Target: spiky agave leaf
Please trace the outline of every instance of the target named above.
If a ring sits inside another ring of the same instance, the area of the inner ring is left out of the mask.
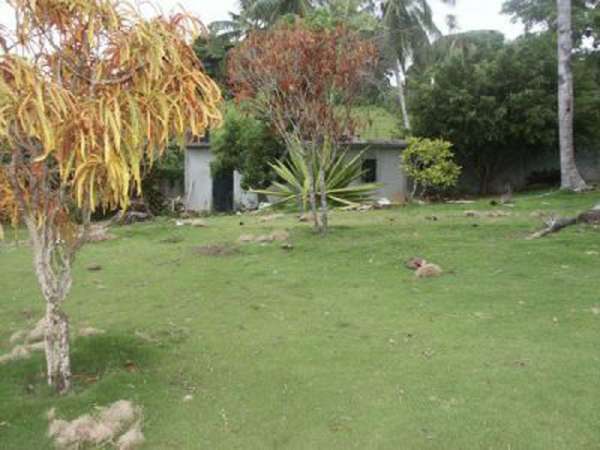
[[[363,176],[362,163],[363,152],[348,160],[346,151],[334,159],[329,159],[327,154],[321,159],[326,166],[325,174],[328,200],[335,206],[356,206],[371,199],[373,193],[381,186],[375,183],[361,184],[353,184]],[[278,198],[276,205],[300,205],[303,210],[307,210],[310,187],[310,179],[308,166],[299,149],[291,148],[287,162],[279,161],[270,165],[282,182],[273,183],[272,189],[250,191],[256,193]],[[313,173],[318,173],[319,161],[315,160],[313,164]],[[319,188],[315,190],[319,200]],[[333,156],[333,151],[328,154]]]

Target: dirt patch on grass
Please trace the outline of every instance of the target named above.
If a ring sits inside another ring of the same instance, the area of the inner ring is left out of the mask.
[[[203,246],[195,247],[193,250],[196,254],[204,256],[223,257],[229,256],[233,256],[239,254],[239,249],[236,247],[229,244],[211,244]]]

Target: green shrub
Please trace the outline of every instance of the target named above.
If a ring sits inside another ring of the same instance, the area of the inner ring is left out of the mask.
[[[211,139],[211,148],[216,158],[211,166],[213,174],[226,170],[236,170],[242,175],[241,187],[246,190],[253,188],[258,189],[267,188],[276,177],[269,163],[274,162],[283,155],[285,147],[275,136],[268,124],[258,118],[245,114],[232,106],[226,112],[223,126],[214,132]]]
[[[408,147],[402,154],[401,158],[402,162],[402,166],[405,171],[413,181],[413,187],[412,196],[416,196],[418,189],[422,195],[430,193],[433,190],[444,191],[456,186],[461,172],[461,167],[454,162],[454,154],[451,149],[453,144],[441,139],[436,139],[410,138]]]

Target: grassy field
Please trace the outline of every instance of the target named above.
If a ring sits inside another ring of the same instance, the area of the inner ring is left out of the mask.
[[[208,218],[206,228],[177,228],[168,220],[116,229],[119,239],[86,247],[77,262],[75,287],[66,307],[75,329],[87,325],[107,330],[104,336],[73,339],[73,352],[76,387],[72,394],[58,399],[44,386],[42,355],[0,367],[0,449],[48,449],[46,410],[55,406],[60,416],[71,418],[120,399],[131,399],[144,407],[147,449],[600,449],[600,231],[589,226],[574,227],[535,242],[523,239],[542,222],[531,214],[535,211],[570,213],[586,209],[600,200],[600,194],[542,196],[538,193],[519,197],[510,217],[465,218],[464,209],[493,210],[486,200],[473,205],[430,205],[364,213],[334,212],[331,235],[322,240],[292,216],[262,224],[256,216]],[[30,326],[43,312],[27,247],[0,246],[0,354],[9,350],[8,338],[15,330]],[[289,228],[295,249],[286,252],[277,245],[246,244],[223,257],[198,253],[198,247],[210,244],[236,244],[240,234],[265,232]],[[403,263],[417,254],[441,265],[447,273],[439,279],[417,280]],[[87,271],[89,265],[101,265],[102,271]]]

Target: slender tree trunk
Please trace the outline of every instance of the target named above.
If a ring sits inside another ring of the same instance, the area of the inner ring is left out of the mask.
[[[62,301],[58,299],[47,299],[47,305],[46,320],[47,326],[45,340],[47,368],[47,380],[49,385],[55,388],[59,394],[64,394],[70,390],[72,377],[70,355],[69,328],[68,316],[61,310],[60,305]]]
[[[411,200],[414,200],[416,197],[417,192],[419,184],[414,180],[412,180],[412,188],[410,196],[411,196]]]
[[[398,100],[401,110],[404,128],[407,130],[411,130],[410,120],[408,114],[406,102],[405,90],[404,81],[402,76],[403,72],[402,67],[399,60],[397,60],[394,70],[395,82],[396,80],[398,95]]]
[[[580,192],[587,187],[576,166],[573,131],[574,103],[574,93],[572,67],[572,9],[571,0],[557,0],[558,22],[558,85],[560,151],[561,173],[561,188]]]
[[[321,207],[320,232],[323,236],[327,234],[328,228],[328,210],[327,189],[325,175],[325,169],[322,162],[319,168],[319,172],[318,179],[319,177],[320,199]]]
[[[316,187],[315,176],[313,168],[314,167],[313,160],[314,156],[312,153],[308,162],[308,173],[309,181],[308,179],[309,193],[309,203],[313,220],[315,233],[320,231],[320,226],[316,194]]]
[[[69,292],[72,284],[71,265],[72,261],[70,254],[66,254],[61,246],[59,238],[52,225],[47,224],[40,229],[36,225],[35,221],[30,218],[27,222],[28,230],[31,238],[34,257],[34,268],[42,294],[46,302],[46,322],[45,345],[47,368],[47,382],[60,394],[65,394],[70,390],[72,377],[70,355],[69,324],[67,315],[62,311],[61,307]]]

